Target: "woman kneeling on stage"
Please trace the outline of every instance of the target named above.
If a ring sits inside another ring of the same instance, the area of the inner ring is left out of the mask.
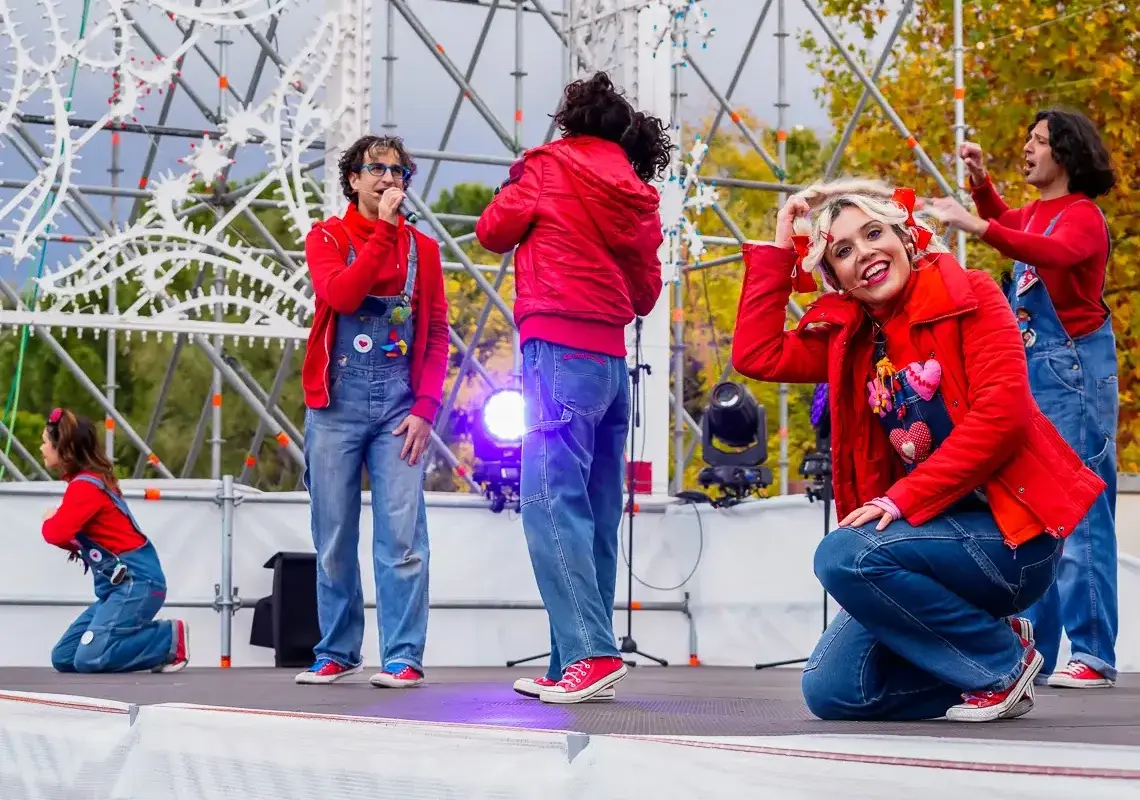
[[[80,614],[51,651],[52,666],[59,672],[103,673],[141,671],[176,672],[188,664],[188,628],[182,620],[154,620],[166,599],[166,581],[155,547],[141,531],[122,496],[110,462],[103,454],[94,426],[85,418],[77,417],[69,409],[53,409],[42,436],[41,453],[46,467],[59,473],[68,484],[59,507],[46,512],[41,533],[46,541],[71,553],[69,560],[79,560],[92,575],[97,601]]]
[[[779,212],[774,245],[745,244],[746,271],[733,348],[733,365],[743,375],[770,382],[829,383],[834,494],[841,525],[822,540],[815,554],[815,575],[843,609],[823,634],[805,668],[801,685],[809,710],[822,719],[989,721],[1023,715],[1033,708],[1033,681],[1044,661],[1034,646],[1032,626],[1018,614],[1039,599],[1054,580],[1063,542],[1104,488],[1037,407],[1030,392],[1024,347],[1018,325],[998,284],[986,272],[963,269],[930,230],[913,219],[914,192],[867,181],[845,181],[811,187],[790,199]],[[816,289],[809,272],[817,266],[828,291],[808,307],[794,330],[785,330],[786,306],[792,292]]]

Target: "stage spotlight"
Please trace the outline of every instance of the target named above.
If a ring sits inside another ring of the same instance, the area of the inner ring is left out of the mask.
[[[697,479],[703,487],[718,486],[725,496],[711,502],[717,506],[731,506],[772,483],[771,470],[762,465],[767,459],[767,431],[765,410],[743,384],[723,381],[715,386],[710,395],[710,401],[702,420],[702,458],[709,465],[701,470]],[[716,446],[716,440],[736,450],[729,451]]]
[[[525,427],[524,402],[521,392],[512,389],[494,392],[479,411],[477,423],[471,430],[475,459],[473,480],[480,485],[495,514],[505,509],[518,510],[521,467],[521,445]]]
[[[491,395],[484,405],[482,412],[482,421],[485,431],[491,439],[501,444],[520,444],[525,429],[524,414],[524,401],[521,393],[516,390],[500,390]]]

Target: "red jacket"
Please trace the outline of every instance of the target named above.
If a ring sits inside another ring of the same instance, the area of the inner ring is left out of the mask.
[[[1005,541],[1014,547],[1046,531],[1063,538],[1081,520],[1106,484],[1085,466],[1037,406],[1030,391],[1024,347],[1016,321],[1000,288],[986,272],[962,269],[949,254],[925,257],[911,280],[916,282],[900,312],[908,316],[911,344],[925,357],[937,358],[942,367],[941,392],[955,429],[941,447],[908,476],[865,397],[872,361],[872,343],[865,310],[848,297],[829,292],[809,306],[795,330],[785,331],[785,310],[792,286],[793,249],[746,244],[743,249],[746,270],[733,346],[733,365],[741,374],[767,382],[829,383],[835,496],[839,519],[875,497],[889,496],[909,523],[921,526],[978,486],[983,487]]]
[[[73,540],[77,534],[84,533],[95,542],[115,554],[121,554],[138,548],[146,544],[146,539],[136,531],[131,522],[116,506],[104,490],[87,481],[65,478],[68,484],[59,507],[53,516],[42,522],[42,536],[48,543],[69,551],[77,550]]]
[[[479,219],[475,230],[480,243],[491,252],[505,253],[516,245],[514,314],[522,342],[534,338],[620,357],[625,356],[625,326],[653,310],[663,287],[658,249],[663,241],[657,190],[639,179],[623,149],[615,143],[589,136],[572,136],[529,150],[511,169],[509,177]]]
[[[1077,338],[1098,329],[1110,313],[1103,302],[1107,261],[1111,247],[1105,221],[1095,202],[1083,194],[1070,194],[1048,200],[1038,200],[1018,209],[1009,209],[988,176],[982,185],[970,187],[980,217],[991,222],[981,239],[1005,256],[1034,266],[1048,292],[1062,324],[1070,336]],[[1060,218],[1050,236],[1044,235],[1051,221],[1060,214]]]
[[[305,253],[315,295],[315,311],[302,368],[302,381],[306,405],[310,408],[324,408],[330,404],[328,372],[335,333],[336,314],[355,312],[374,286],[399,271],[406,275],[410,236],[417,237],[418,267],[412,302],[414,317],[414,338],[409,352],[412,388],[415,398],[410,412],[433,423],[440,407],[443,384],[447,372],[449,349],[448,309],[438,242],[408,225],[401,216],[395,226],[380,219],[367,241],[358,237],[335,216],[315,225],[306,236]],[[347,245],[350,238],[357,256],[353,264],[346,267]]]

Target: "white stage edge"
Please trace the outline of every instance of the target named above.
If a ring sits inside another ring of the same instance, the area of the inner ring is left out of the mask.
[[[742,666],[807,657],[819,635],[823,619],[823,594],[812,572],[813,553],[823,533],[822,506],[799,495],[752,501],[727,509],[678,504],[670,497],[641,498],[634,523],[634,575],[657,590],[634,581],[634,603],[680,603],[687,593],[691,620],[679,611],[635,610],[632,630],[641,649],[681,666],[693,656],[707,666]],[[433,493],[428,500],[431,611],[426,666],[496,666],[548,650],[548,629],[517,514],[491,514],[480,497]],[[0,499],[6,521],[8,570],[0,595],[0,641],[21,643],[0,649],[0,666],[46,666],[55,640],[92,597],[90,578],[60,550],[44,543],[39,534],[43,510],[58,503],[63,483],[3,484]],[[216,585],[224,585],[222,517],[217,482],[196,481],[125,481],[124,487],[136,517],[158,548],[168,576],[168,605],[162,616],[186,618],[194,631],[192,661],[195,666],[218,666],[222,653],[221,616],[214,606]],[[306,493],[266,493],[238,486],[232,541],[232,583],[243,604],[233,617],[232,666],[273,666],[272,651],[248,645],[255,601],[272,593],[272,572],[262,566],[278,551],[312,552]],[[1127,673],[1140,669],[1140,559],[1121,554],[1119,669]],[[367,494],[361,522],[362,579],[367,603],[375,602],[371,560],[371,515]],[[1140,520],[1140,495],[1121,495],[1117,521],[1122,530],[1134,530]],[[374,612],[368,612],[364,651],[367,665],[377,665],[379,645]],[[625,560],[619,563],[618,603],[627,601]],[[625,611],[613,615],[617,634],[625,632]],[[628,551],[628,528],[623,520],[622,551]]]
[[[178,704],[134,707],[90,698],[0,692],[0,791],[6,800],[84,798],[107,800],[307,800],[319,794],[352,797],[393,796],[435,799],[523,798],[623,800],[638,796],[671,798],[772,796],[788,800],[833,798],[961,798],[978,791],[1005,798],[1134,798],[1140,782],[1140,749],[1136,748],[908,737],[820,736],[701,738],[623,736],[242,710]]]

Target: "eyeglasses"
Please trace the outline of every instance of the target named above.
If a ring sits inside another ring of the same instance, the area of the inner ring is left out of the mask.
[[[400,164],[370,163],[366,163],[361,165],[358,171],[362,172],[366,171],[374,177],[380,178],[390,172],[394,177],[398,177],[401,180],[406,180],[410,173],[409,169]]]

